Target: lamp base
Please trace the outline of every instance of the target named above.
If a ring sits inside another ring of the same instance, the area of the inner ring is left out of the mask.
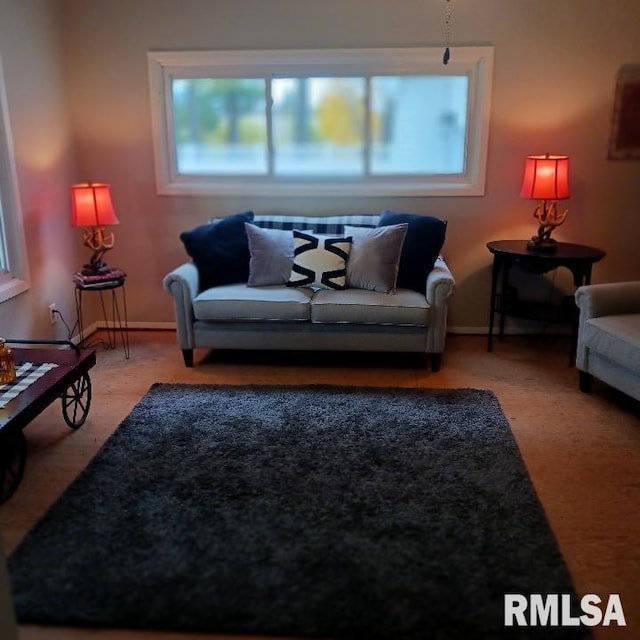
[[[527,250],[533,253],[552,254],[557,251],[557,244],[555,240],[551,238],[551,234],[554,229],[564,223],[568,214],[568,209],[562,213],[558,213],[556,201],[551,202],[544,200],[541,205],[536,208],[533,215],[539,222],[537,235],[532,237],[527,244]]]
[[[534,236],[527,244],[527,251],[534,253],[551,254],[556,252],[557,248],[557,243],[554,239],[548,238],[544,239],[540,239],[539,236]]]
[[[84,265],[80,273],[84,276],[92,276],[105,275],[111,272],[112,269],[102,260],[93,261],[93,260],[89,263]]]
[[[89,263],[85,264],[81,272],[82,276],[95,276],[108,274],[112,269],[104,262],[103,257],[105,254],[111,247],[107,247],[100,247],[94,250],[93,254],[91,255]]]

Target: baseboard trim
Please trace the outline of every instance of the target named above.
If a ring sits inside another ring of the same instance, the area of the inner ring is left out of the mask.
[[[551,327],[547,325],[543,328],[539,327],[505,327],[504,335],[539,335],[562,336],[570,335],[570,331],[567,327],[555,326]],[[451,326],[447,328],[447,333],[451,334],[468,335],[483,335],[488,336],[489,330],[488,326],[479,327]],[[497,336],[499,332],[498,328],[494,327],[493,335]]]
[[[135,321],[133,322],[128,322],[128,328],[136,330],[176,330],[176,322],[155,322]],[[105,328],[105,323],[103,322],[101,328]]]
[[[570,331],[567,327],[555,326],[551,327],[547,326],[543,329],[534,327],[505,327],[505,335],[539,335],[543,334],[547,335],[560,336],[569,335]],[[129,330],[145,330],[176,331],[176,322],[134,321],[129,321],[127,324]],[[482,335],[487,336],[489,332],[488,326],[451,326],[447,328],[447,333],[461,335]],[[107,324],[102,320],[93,323],[85,328],[85,338],[98,330],[107,328]],[[75,342],[79,342],[79,335],[75,335],[71,340]],[[498,336],[498,329],[494,327],[494,336]]]
[[[451,334],[470,335],[488,335],[488,327],[460,327],[452,326],[447,328],[447,333]]]
[[[84,328],[83,337],[85,340],[99,329],[99,323],[95,322],[90,325]],[[80,344],[81,340],[80,334],[76,332],[76,334],[70,337],[70,341],[76,344]]]

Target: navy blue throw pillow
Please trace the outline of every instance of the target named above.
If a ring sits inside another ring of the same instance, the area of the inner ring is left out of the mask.
[[[435,217],[385,211],[381,214],[378,226],[386,226],[407,223],[407,230],[401,253],[396,287],[414,290],[425,294],[427,276],[431,271],[444,243],[446,231],[447,222]]]
[[[232,215],[215,222],[199,226],[189,231],[181,232],[180,237],[188,254],[192,259],[199,272],[199,290],[202,291],[214,286],[244,282],[248,281],[250,256],[245,226],[245,222],[252,222],[254,215],[252,211]]]

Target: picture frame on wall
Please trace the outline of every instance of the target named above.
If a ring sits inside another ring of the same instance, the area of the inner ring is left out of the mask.
[[[640,160],[640,64],[629,64],[621,67],[617,75],[609,151],[609,158],[615,160]]]

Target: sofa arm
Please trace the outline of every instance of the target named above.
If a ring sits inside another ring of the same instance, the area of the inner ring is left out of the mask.
[[[193,301],[198,292],[199,282],[199,276],[196,266],[192,263],[184,263],[165,276],[163,283],[164,289],[174,297],[176,323],[178,342],[181,349],[193,349],[195,345],[193,327],[194,320]]]
[[[442,306],[451,295],[454,289],[455,281],[451,272],[444,259],[440,255],[437,259],[431,272],[428,274],[426,286],[426,298],[428,303],[433,307]]]
[[[428,275],[426,285],[426,299],[431,309],[431,322],[427,336],[426,352],[435,354],[443,353],[447,326],[448,299],[452,294],[455,284],[455,280],[444,259],[440,256],[436,261],[432,270]]]
[[[581,319],[586,320],[592,318],[603,316],[636,313],[640,313],[640,281],[608,283],[582,286],[575,291],[575,301],[580,310]]]

